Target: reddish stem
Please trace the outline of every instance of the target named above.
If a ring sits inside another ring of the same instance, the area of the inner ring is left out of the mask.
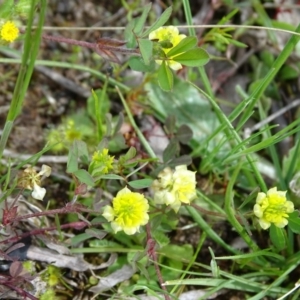
[[[26,297],[24,299],[28,298],[32,300],[37,300],[39,299],[35,297],[24,290],[16,286],[12,283],[5,282],[1,282],[2,284],[3,285],[11,289],[12,290],[13,290],[18,294],[24,296],[22,297]]]
[[[147,253],[150,259],[152,259],[156,272],[161,289],[164,290],[165,294],[164,295],[165,300],[171,300],[168,294],[167,295],[168,292],[166,286],[163,285],[164,283],[160,269],[158,264],[158,260],[155,248],[156,243],[154,239],[152,239],[151,234],[149,222],[146,226],[147,238]]]
[[[12,219],[8,224],[25,219],[29,219],[30,218],[44,216],[48,215],[63,214],[71,213],[90,212],[94,212],[93,210],[87,209],[82,206],[81,205],[68,203],[65,207],[59,209],[55,209],[47,211],[34,213],[20,216],[17,217]]]
[[[17,241],[29,236],[41,234],[45,233],[45,232],[57,230],[57,226],[53,226],[51,227],[40,229],[36,229],[29,232],[24,233],[17,236],[12,237],[2,241],[0,241],[0,244],[4,244],[13,242],[17,242]],[[60,228],[63,229],[72,228],[78,230],[80,230],[90,225],[86,222],[82,221],[76,221],[78,222],[74,222],[66,224],[60,225]]]
[[[79,40],[72,39],[59,36],[43,35],[42,36],[43,39],[53,41],[65,43],[73,45],[77,45],[83,47],[92,49],[96,51],[99,50],[107,50],[115,52],[134,54],[138,54],[140,50],[136,49],[131,49],[120,47],[121,46],[125,44],[126,42],[113,39],[105,38],[100,38],[97,42],[93,43]]]

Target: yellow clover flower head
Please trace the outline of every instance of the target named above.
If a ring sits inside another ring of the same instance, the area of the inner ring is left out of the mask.
[[[19,187],[27,189],[32,190],[32,194],[31,194],[33,198],[39,200],[43,200],[44,197],[46,193],[46,189],[41,187],[41,182],[42,176],[44,176],[49,177],[51,173],[51,167],[50,167],[46,165],[42,165],[41,171],[37,172],[35,168],[31,167],[26,168],[18,179],[18,185]]]
[[[175,171],[173,171],[169,168],[164,169],[163,171],[158,174],[158,179],[153,181],[152,187],[154,194],[154,199],[155,203],[160,204],[164,204],[169,205],[177,213],[182,203],[189,203],[196,198],[196,183],[195,172],[189,171],[186,165],[180,165],[175,168]]]
[[[111,226],[115,233],[123,230],[127,235],[132,235],[139,231],[140,226],[144,225],[148,223],[149,217],[148,213],[149,205],[147,200],[143,194],[138,193],[130,191],[126,186],[125,188],[119,191],[115,197],[112,202],[112,206],[104,206],[103,216],[110,222],[111,222]]]
[[[113,167],[112,165],[114,160],[114,156],[110,156],[108,153],[108,149],[105,148],[101,151],[99,150],[93,153],[92,160],[89,169],[91,175],[93,176],[97,175],[99,176],[105,174],[107,174]]]
[[[286,195],[286,191],[277,191],[277,187],[269,189],[267,193],[260,192],[257,196],[255,205],[253,210],[255,215],[258,219],[260,226],[264,229],[268,229],[271,225],[271,223],[280,228],[285,227],[288,223],[288,219],[289,215],[288,214],[294,212],[294,205],[291,201],[287,201]]]
[[[166,47],[162,46],[162,51],[166,54],[173,48],[182,40],[187,36],[183,34],[179,34],[179,31],[177,27],[172,26],[168,26],[166,27],[161,27],[156,30],[152,31],[149,35],[149,39],[152,40],[158,40],[158,42],[165,42],[168,46]],[[182,68],[181,64],[175,61],[174,61],[171,56],[167,62],[168,66],[174,70],[178,70]],[[162,64],[162,60],[156,60],[156,63],[161,64]]]
[[[1,27],[0,32],[0,37],[3,41],[11,43],[12,42],[18,38],[19,34],[19,30],[14,22],[10,21],[6,21]]]

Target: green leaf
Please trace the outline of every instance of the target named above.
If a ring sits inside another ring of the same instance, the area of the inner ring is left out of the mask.
[[[83,163],[88,164],[89,162],[89,155],[87,145],[85,142],[76,140],[73,142],[76,147],[77,147],[78,152],[78,156]]]
[[[20,0],[16,3],[15,8],[15,12],[20,16],[18,17],[24,18],[26,19],[29,13],[31,6],[31,1],[29,0]],[[1,12],[1,8],[0,6],[0,10]]]
[[[95,239],[100,240],[104,238],[107,234],[105,231],[95,228],[88,228],[85,230],[85,234],[86,233],[92,237],[97,238]]]
[[[173,87],[173,76],[172,72],[165,62],[163,62],[158,71],[158,82],[161,89],[165,91],[171,91]]]
[[[78,150],[74,141],[69,151],[68,155],[67,168],[67,172],[69,173],[73,173],[78,170]]]
[[[108,148],[108,139],[105,137],[104,137],[97,146],[96,150],[101,151],[105,148]]]
[[[90,174],[85,170],[84,169],[80,169],[72,173],[81,181],[79,182],[84,183],[88,185],[89,186],[94,186],[94,181]]]
[[[112,134],[112,115],[109,113],[108,112],[105,116],[106,132],[106,136],[111,136]]]
[[[134,147],[130,147],[128,151],[127,152],[124,157],[125,161],[132,159],[136,156],[136,148]]]
[[[294,212],[290,214],[289,213],[288,225],[291,230],[296,234],[300,234],[300,223],[299,212],[296,211]]]
[[[75,246],[91,238],[91,236],[85,233],[81,233],[83,234],[77,234],[73,237],[71,239],[71,245],[74,246]]]
[[[141,180],[136,180],[128,182],[128,185],[133,188],[136,189],[142,189],[147,188],[151,186],[153,181],[152,179],[139,179]]]
[[[178,140],[173,138],[173,139],[170,140],[170,142],[163,152],[163,162],[166,163],[170,161],[171,159],[175,158],[176,154],[179,152],[180,148],[178,142]]]
[[[99,179],[107,179],[120,180],[124,181],[126,180],[122,177],[118,175],[114,174],[104,174],[106,175],[102,175]]]
[[[139,42],[139,48],[143,59],[145,64],[148,65],[149,65],[151,60],[153,48],[153,42],[148,39],[140,39]]]
[[[204,49],[199,48],[193,49],[192,49],[185,52],[174,57],[171,59],[182,64],[186,66],[193,67],[197,67],[204,66],[209,60],[209,56],[207,52]]]
[[[175,167],[179,165],[190,165],[192,163],[192,159],[191,156],[187,155],[183,155],[183,156],[178,157],[171,160],[168,164],[169,167]]]
[[[151,60],[149,65],[146,65],[142,57],[135,56],[131,56],[128,61],[130,68],[133,70],[141,72],[150,72],[154,71],[155,66],[155,62],[152,60]]]
[[[279,72],[278,77],[279,75],[280,80],[288,80],[295,79],[299,77],[300,71],[299,64],[293,64],[291,65],[284,65]]]
[[[288,153],[283,157],[283,163],[282,172],[287,182],[290,182],[295,174],[299,171],[300,171],[300,142],[298,139],[297,144],[290,148]],[[300,183],[300,182],[296,185],[297,188]]]
[[[137,20],[138,19],[132,19],[126,26],[124,33],[124,37],[127,42],[126,45],[129,48],[135,48],[137,44],[136,37],[133,32],[134,27],[136,26]]]
[[[138,19],[135,25],[133,30],[136,35],[139,36],[142,32],[145,23],[147,18],[152,5],[152,3],[149,3],[149,4],[145,6],[141,16]]]
[[[110,110],[111,101],[109,99],[106,92],[105,92],[101,106],[100,115],[96,116],[95,105],[95,101],[101,101],[98,99],[101,99],[103,91],[102,89],[98,89],[94,91],[91,92],[93,93],[87,100],[87,111],[89,115],[94,121],[98,118],[100,118],[102,122],[103,122],[105,118],[105,114],[109,112]]]
[[[231,44],[241,48],[248,48],[248,45],[241,42],[237,41],[233,39],[229,39],[230,43]]]
[[[119,152],[121,150],[128,148],[128,147],[125,142],[124,136],[120,133],[115,134],[111,140],[109,140],[108,147],[110,152]]]
[[[181,143],[184,144],[188,144],[192,138],[193,136],[193,132],[190,128],[190,127],[184,124],[180,126],[177,132],[176,136]]]
[[[276,226],[272,224],[270,228],[270,237],[273,244],[277,249],[279,251],[284,250],[282,249],[286,248],[286,242],[284,234],[284,229],[276,227]]]
[[[176,124],[176,119],[175,115],[169,115],[165,121],[165,127],[164,125],[166,132],[167,130],[167,134],[173,134],[175,132]]]
[[[119,132],[124,122],[124,116],[121,111],[118,116],[116,122],[118,123],[115,126],[113,133],[113,135],[117,135]]]
[[[201,147],[203,153],[211,153],[224,138],[223,133],[219,134],[212,139],[210,143],[206,143],[206,141],[213,133],[220,124],[215,113],[211,108],[209,101],[203,97],[196,88],[192,86],[187,82],[175,77],[172,93],[168,93],[162,90],[156,83],[154,79],[146,84],[145,88],[147,92],[149,104],[155,113],[155,115],[160,121],[164,122],[169,115],[174,115],[176,118],[176,127],[185,124],[191,128],[193,132],[193,138],[190,144],[194,147]],[[226,154],[229,148],[225,147],[222,149]]]
[[[147,29],[141,36],[141,37],[145,37],[151,33],[153,31],[164,25],[168,20],[171,15],[172,11],[172,7],[168,7],[162,14],[154,23],[154,24]]]
[[[160,253],[165,254],[168,256],[166,257],[170,256],[170,253],[172,253],[172,257],[178,257],[176,258],[185,257],[192,257],[194,252],[193,249],[193,247],[189,244],[185,244],[182,246],[175,245],[171,244],[165,246],[160,249]]]
[[[166,245],[170,244],[170,240],[167,235],[163,232],[159,230],[153,230],[152,235],[152,236],[154,239],[159,245],[161,247],[168,246]]]
[[[0,6],[0,15],[1,19],[7,20],[10,19],[11,16],[13,11],[15,10],[13,8],[14,4],[14,0],[8,0],[3,2]]]
[[[265,50],[262,50],[260,54],[260,57],[263,63],[269,68],[271,68],[272,64],[274,63],[275,59],[274,55],[270,52]]]
[[[193,36],[189,37],[187,37],[182,40],[174,47],[167,53],[167,57],[169,57],[169,58],[180,54],[189,50],[193,48],[197,45],[197,38]]]

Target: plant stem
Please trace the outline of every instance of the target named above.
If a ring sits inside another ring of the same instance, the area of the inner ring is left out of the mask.
[[[154,152],[146,139],[138,127],[126,102],[122,94],[117,86],[115,87],[119,95],[126,112],[128,117],[131,124],[138,136],[142,144],[151,158],[157,158],[155,153]]]
[[[107,50],[115,52],[118,52],[126,54],[138,54],[140,50],[136,49],[131,49],[119,47],[125,42],[119,40],[101,38],[96,42],[93,43],[74,39],[57,36],[48,35],[42,34],[42,38],[46,40],[55,41],[61,43],[65,43],[95,50],[95,51],[100,50]]]
[[[40,10],[38,22],[38,26],[35,32],[32,34],[31,30],[36,12],[36,6],[37,2],[36,0],[32,0],[30,5],[31,9],[29,15],[27,26],[24,46],[24,50],[22,58],[22,62],[20,68],[11,103],[9,111],[6,120],[3,131],[0,141],[0,159],[1,159],[14,122],[21,110],[34,67],[35,62],[40,46],[40,40],[42,28],[44,21],[46,9],[46,1],[42,0]]]
[[[254,252],[259,250],[259,248],[253,241],[241,224],[237,220],[235,215],[235,211],[233,207],[233,195],[234,185],[236,181],[236,179],[240,171],[242,165],[242,161],[236,168],[232,175],[227,187],[226,191],[225,200],[225,209],[229,221],[235,229],[244,240],[249,246],[252,250]]]
[[[29,236],[40,235],[38,234],[43,234],[46,232],[57,230],[57,226],[53,226],[51,227],[43,228],[31,230],[31,231],[20,234],[16,236],[11,237],[5,240],[0,241],[0,244],[14,243],[20,240]],[[73,222],[66,224],[60,225],[60,228],[63,229],[67,229],[71,228],[73,229],[80,230],[84,228],[89,226],[89,224],[87,222],[83,221],[75,221],[77,222]]]
[[[151,229],[149,223],[146,225],[147,239],[147,255],[148,255],[150,259],[152,259],[156,272],[160,286],[165,292],[164,296],[165,298],[165,300],[171,300],[168,294],[167,295],[168,292],[163,280],[161,272],[158,264],[158,260],[155,248],[156,244],[155,240],[152,238],[151,233]]]

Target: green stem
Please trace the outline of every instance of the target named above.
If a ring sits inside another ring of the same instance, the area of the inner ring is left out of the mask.
[[[192,83],[191,83],[195,88],[199,90],[199,92],[203,94],[210,102],[221,124],[226,125],[225,129],[225,133],[229,139],[233,136],[237,144],[241,144],[242,143],[242,139],[241,138],[234,128],[229,120],[226,116],[222,111],[216,102],[211,97],[198,87]],[[267,191],[267,187],[259,171],[251,154],[246,154],[246,158],[253,171],[258,183],[259,184],[261,189],[265,192]],[[241,150],[243,150],[247,147],[243,146],[242,145]]]
[[[197,259],[200,251],[201,250],[204,243],[207,237],[206,233],[204,232],[203,232],[199,241],[198,244],[197,248],[192,258],[189,262],[188,266],[186,268],[183,272],[179,280],[179,281],[184,279],[191,267],[193,266]],[[173,295],[179,287],[180,290],[181,285],[179,284],[180,285],[175,285],[173,289],[171,290],[170,294]]]
[[[256,103],[259,100],[266,89],[272,81],[282,66],[284,64],[291,54],[295,46],[298,42],[300,38],[298,35],[292,35],[289,40],[288,42],[275,61],[271,67],[268,73],[265,77],[260,86],[256,88],[246,101],[248,102],[249,100],[249,105],[246,109],[243,116],[241,118],[237,127],[239,127],[247,121],[249,115],[251,114]],[[295,31],[296,33],[300,33],[300,24],[299,24]]]
[[[85,72],[88,72],[93,75],[97,77],[103,81],[105,81],[107,77],[108,76],[98,71],[85,66],[69,63],[44,60],[36,60],[35,63],[36,66],[40,65],[43,66],[62,68],[78,70]],[[108,83],[113,86],[117,86],[122,90],[127,91],[125,92],[131,91],[129,87],[121,83],[113,78],[109,77],[108,79]],[[17,64],[20,63],[20,59],[16,58],[17,59],[7,58],[0,58],[0,62],[3,63],[13,63]],[[1,49],[2,54],[3,53],[11,53],[9,52]]]
[[[233,196],[234,185],[241,168],[242,162],[235,168],[235,169],[231,177],[226,190],[225,199],[225,209],[229,221],[235,229],[244,240],[249,246],[252,250],[254,252],[259,250],[259,248],[253,241],[244,228],[238,221],[235,216],[235,211],[233,207],[233,202],[234,194]]]
[[[212,228],[202,217],[197,210],[190,206],[185,206],[185,207],[194,220],[205,233],[215,242],[221,246],[226,250],[229,252],[236,254],[239,254],[239,251],[228,245]]]
[[[122,94],[117,86],[115,87],[119,95],[126,112],[130,122],[134,129],[140,141],[144,147],[150,157],[155,159],[157,158],[156,155],[140,130],[137,125],[129,108]]]
[[[189,0],[182,0],[185,14],[185,16],[187,24],[191,26],[191,27],[188,28],[189,34],[191,36],[196,36],[196,32],[194,27],[192,27],[193,24],[191,10]],[[198,68],[201,78],[202,82],[208,94],[213,98],[214,96],[209,80],[204,67],[200,67]]]
[[[31,4],[31,9],[29,15],[26,32],[25,39],[24,48],[24,52],[22,57],[22,61],[20,69],[15,87],[13,96],[0,142],[0,159],[2,158],[3,152],[7,143],[8,138],[12,129],[14,121],[19,114],[21,110],[34,67],[34,64],[39,50],[42,28],[43,27],[46,9],[46,0],[40,0],[41,4],[38,22],[36,31],[32,35],[32,27],[36,11],[37,0],[32,0],[30,6]]]

